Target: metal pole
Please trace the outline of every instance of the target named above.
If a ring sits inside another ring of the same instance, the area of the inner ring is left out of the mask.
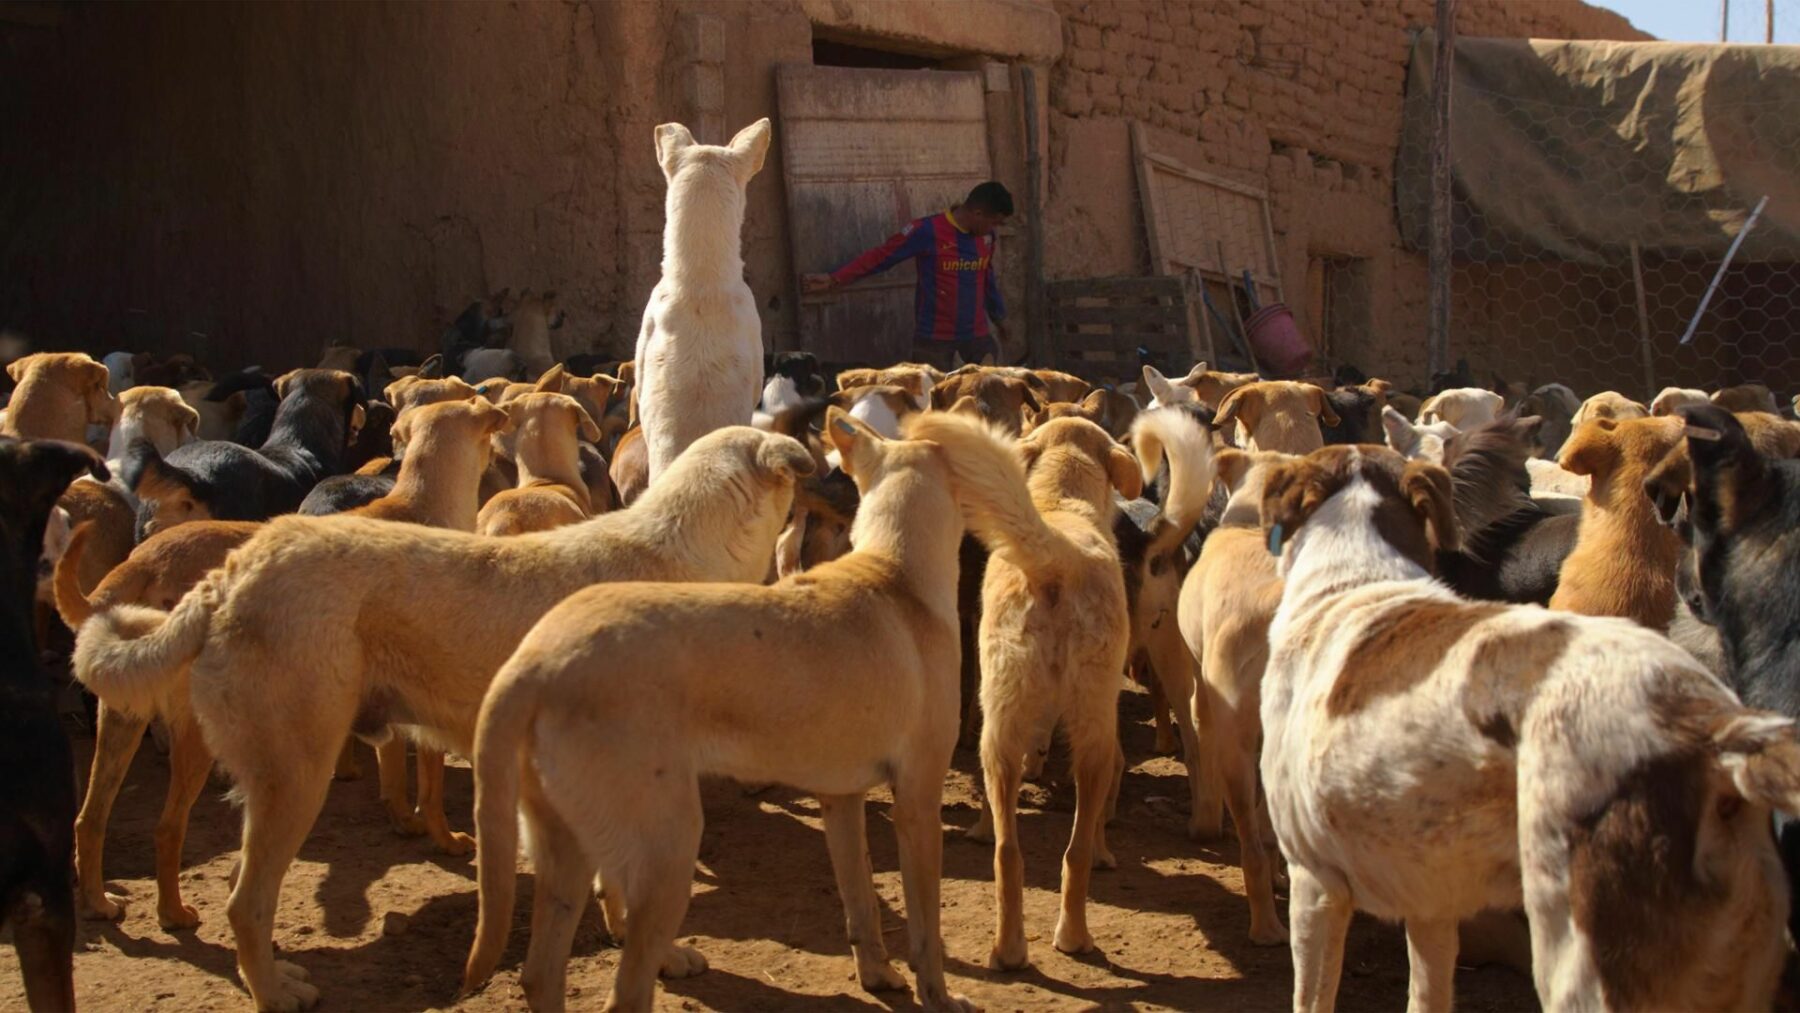
[[[1730,0],[1720,0],[1720,36],[1719,40],[1722,44],[1728,41],[1729,14],[1730,13],[1729,6]]]
[[[1741,244],[1756,223],[1768,201],[1768,196],[1764,195],[1759,201],[1730,245],[1719,267],[1705,292],[1688,328],[1679,342],[1683,346],[1691,344],[1702,316]]]
[[[1773,44],[1774,40],[1775,20],[1775,11],[1774,0],[1765,0],[1765,44]]]
[[[1041,148],[1038,119],[1038,103],[1034,67],[1022,66],[1020,72],[1024,106],[1026,150],[1026,210],[1029,228],[1026,283],[1027,320],[1026,347],[1032,365],[1061,367],[1061,363],[1051,363],[1046,345],[1047,332],[1044,267],[1044,232],[1041,187]]]
[[[1640,332],[1640,342],[1646,401],[1654,398],[1658,391],[1655,381],[1651,332],[1647,308],[1647,297],[1641,269],[1640,246],[1634,239],[1630,244],[1630,250]]]
[[[1431,157],[1431,189],[1429,267],[1428,368],[1430,377],[1435,377],[1449,369],[1451,225],[1452,186],[1450,160],[1451,98],[1457,0],[1436,0],[1436,49],[1432,78],[1434,123]]]

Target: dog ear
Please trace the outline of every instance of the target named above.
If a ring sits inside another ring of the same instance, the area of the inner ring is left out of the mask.
[[[756,458],[758,466],[770,473],[789,481],[812,475],[817,467],[815,459],[802,443],[791,437],[774,434],[764,434],[764,441],[758,449]]]
[[[696,143],[689,129],[680,123],[666,123],[657,126],[654,131],[655,145],[659,164],[667,177],[673,177],[679,164],[679,154]]]
[[[1084,397],[1080,403],[1081,408],[1093,418],[1097,419],[1104,415],[1107,405],[1107,391],[1102,388],[1096,388]]]
[[[27,355],[8,363],[6,369],[9,376],[14,382],[22,382],[34,356]]]
[[[1214,421],[1215,428],[1230,434],[1229,424],[1236,420],[1249,433],[1254,433],[1264,407],[1263,392],[1254,385],[1245,385],[1229,391],[1220,402]]]
[[[1197,383],[1210,368],[1209,363],[1203,360],[1196,363],[1181,382],[1185,385],[1191,386]]]
[[[1276,555],[1327,498],[1317,470],[1307,458],[1301,458],[1267,465],[1260,506],[1261,525],[1271,553]]]
[[[445,361],[442,353],[434,353],[420,365],[415,375],[423,379],[439,379],[443,378],[445,367]]]
[[[1222,488],[1228,493],[1235,491],[1242,483],[1253,462],[1251,455],[1244,451],[1232,448],[1215,451],[1213,458],[1214,472],[1213,482],[1215,487]]]
[[[1412,508],[1425,523],[1435,549],[1442,552],[1456,552],[1460,546],[1460,539],[1455,517],[1452,484],[1448,472],[1440,466],[1422,461],[1412,461],[1407,464],[1402,476],[1401,486]]]
[[[563,392],[567,377],[567,373],[563,364],[559,363],[549,368],[536,382],[536,390],[540,392]]]
[[[1032,409],[1029,405],[1021,404],[1020,409],[1020,436],[1029,435],[1043,420],[1043,415],[1048,413]]]
[[[407,445],[411,441],[414,422],[418,412],[417,407],[400,413],[390,427],[389,433],[391,442],[396,456],[402,455]]]
[[[728,146],[737,157],[740,168],[740,179],[746,182],[762,169],[771,140],[772,130],[770,119],[764,117],[740,130]]]
[[[291,370],[275,378],[271,386],[278,401],[286,399],[290,386],[297,380],[300,370]]]
[[[949,377],[933,386],[930,392],[930,407],[934,410],[948,410],[960,399],[957,395],[961,388],[959,384],[951,382]]]
[[[963,395],[950,407],[946,411],[951,414],[961,415],[976,419],[986,419],[986,409],[980,401],[972,395]],[[1025,411],[1030,410],[1030,406],[1022,405],[1020,410]]]
[[[579,437],[589,443],[598,444],[603,437],[599,426],[585,408],[577,401],[571,400],[571,407],[575,415]]]
[[[1027,406],[1035,410],[1039,410],[1044,406],[1028,382],[1012,379],[1007,382],[1020,391],[1022,405]]]
[[[1390,406],[1382,408],[1382,424],[1388,446],[1405,456],[1411,456],[1417,449],[1419,442],[1419,436],[1414,425],[1401,412]]]
[[[1314,414],[1322,425],[1331,426],[1341,425],[1341,420],[1331,405],[1324,389],[1315,385],[1309,385],[1311,388],[1308,394],[1310,405]]]
[[[824,428],[825,441],[838,453],[842,470],[854,478],[866,455],[874,452],[877,445],[884,442],[884,438],[872,428],[837,405],[827,407]]]
[[[1800,802],[1800,747],[1793,719],[1772,712],[1733,708],[1728,711],[1722,708],[1709,715],[1697,715],[1709,724],[1717,763],[1728,780],[1732,793],[1757,804],[1791,812]]]
[[[170,402],[170,410],[173,415],[178,433],[185,433],[185,438],[181,438],[177,441],[184,444],[198,438],[198,428],[201,420],[198,412],[184,401],[177,398]]]
[[[1139,499],[1143,493],[1143,478],[1139,464],[1133,454],[1123,447],[1114,444],[1108,448],[1106,466],[1110,482],[1120,495],[1129,500]]]
[[[1779,503],[1779,491],[1773,487],[1768,460],[1755,448],[1741,422],[1728,411],[1710,405],[1682,407],[1677,413],[1685,420],[1686,451],[1691,463],[1691,484],[1693,519],[1697,529],[1710,533],[1737,531],[1748,525],[1757,512]]]
[[[1609,469],[1618,459],[1618,446],[1614,434],[1619,422],[1609,418],[1597,418],[1584,423],[1578,427],[1561,449],[1557,464],[1575,475],[1596,476]]]
[[[1666,526],[1677,530],[1681,528],[1682,510],[1692,485],[1692,463],[1686,442],[1674,446],[1647,474],[1642,484],[1645,494],[1651,502],[1660,521]]]
[[[1427,398],[1420,405],[1416,420],[1419,424],[1429,424],[1437,420],[1437,412],[1436,407],[1441,395],[1434,394]]]
[[[1160,404],[1169,404],[1178,398],[1174,390],[1173,384],[1158,370],[1154,366],[1146,364],[1141,371],[1145,384],[1151,392],[1153,398]]]
[[[508,406],[492,404],[477,395],[467,400],[471,403],[485,408],[484,418],[489,422],[488,434],[492,435],[511,431],[517,423]]]

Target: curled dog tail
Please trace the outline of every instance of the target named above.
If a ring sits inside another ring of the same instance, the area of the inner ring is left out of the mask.
[[[1212,481],[1212,446],[1210,436],[1196,418],[1179,408],[1167,408],[1140,414],[1132,426],[1130,437],[1146,485],[1153,481],[1166,454],[1170,470],[1170,482],[1159,513],[1150,532],[1151,541],[1146,554],[1147,558],[1167,552],[1183,541],[1198,522],[1209,500]]]
[[[1027,489],[1024,465],[1009,438],[977,419],[944,410],[909,416],[904,423],[907,438],[934,441],[944,449],[950,465],[958,499],[971,531],[994,551],[1005,551],[1015,565],[1033,575],[1049,570],[1069,549],[1067,542],[1044,522]]]
[[[201,653],[220,594],[215,582],[227,571],[217,571],[192,589],[171,612],[134,605],[120,605],[94,614],[78,631],[72,663],[75,677],[109,705],[138,714],[155,713],[156,703],[188,664]]]
[[[530,725],[537,712],[535,684],[510,677],[510,664],[497,675],[479,712],[476,730],[474,760],[479,905],[476,935],[466,962],[462,992],[466,995],[483,986],[495,971],[506,943],[515,904],[519,836],[518,813],[523,748],[527,745]]]
[[[86,542],[92,533],[95,521],[85,521],[73,531],[62,556],[54,568],[53,587],[56,610],[70,630],[77,630],[97,610],[94,602],[85,596],[80,588],[79,569]]]

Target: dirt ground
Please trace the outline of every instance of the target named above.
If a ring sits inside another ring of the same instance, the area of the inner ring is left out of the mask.
[[[1272,1010],[1289,1008],[1292,982],[1288,949],[1251,946],[1234,838],[1196,844],[1184,836],[1184,771],[1177,759],[1153,757],[1146,696],[1128,692],[1124,704],[1128,772],[1110,840],[1120,868],[1094,874],[1088,917],[1100,952],[1077,959],[1052,948],[1061,855],[1072,818],[1073,790],[1060,782],[1066,764],[1053,755],[1044,786],[1028,786],[1021,818],[1027,880],[1026,915],[1033,964],[1021,973],[995,973],[985,968],[994,920],[991,849],[961,837],[975,819],[975,753],[959,750],[946,797],[943,926],[951,985],[988,1011],[1104,1008]],[[459,1003],[456,994],[477,911],[473,858],[439,856],[423,840],[394,836],[376,799],[373,754],[364,750],[364,779],[334,785],[322,817],[286,879],[277,918],[277,950],[309,970],[324,1010],[520,1009],[518,978],[531,911],[528,873],[503,968],[486,990]],[[707,823],[684,937],[711,961],[704,975],[663,984],[657,1002],[662,1009],[787,1010],[916,1009],[910,993],[869,994],[857,985],[815,801],[780,788],[750,797],[735,783],[705,787]],[[196,806],[185,853],[184,892],[204,920],[197,932],[167,933],[155,921],[151,833],[164,796],[168,764],[147,740],[114,810],[106,854],[109,888],[132,898],[122,923],[83,922],[76,963],[77,999],[85,1009],[243,1010],[249,998],[238,984],[224,906],[239,833],[238,815],[214,788]],[[1351,931],[1339,1005],[1346,1010],[1399,1010],[1406,1000],[1406,952],[1400,931],[1359,917]],[[888,949],[904,958],[906,943],[895,842],[882,797],[868,804],[869,836]],[[577,935],[569,975],[571,1009],[601,1006],[619,954],[607,943],[596,904]],[[1461,971],[1457,999],[1462,1010],[1524,1010],[1538,1005],[1529,980],[1502,968]],[[473,786],[466,766],[447,771],[451,824],[468,830]],[[23,1009],[15,955],[0,947],[0,1009]],[[92,736],[76,736],[84,772]]]

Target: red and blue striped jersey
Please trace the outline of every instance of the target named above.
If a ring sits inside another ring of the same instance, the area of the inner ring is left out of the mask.
[[[844,285],[872,274],[883,272],[906,260],[915,260],[917,272],[915,312],[917,340],[959,341],[989,336],[989,319],[999,321],[1005,318],[1005,308],[993,271],[994,239],[990,236],[977,236],[959,227],[947,212],[915,220],[877,247],[870,249],[830,274],[835,284]]]

